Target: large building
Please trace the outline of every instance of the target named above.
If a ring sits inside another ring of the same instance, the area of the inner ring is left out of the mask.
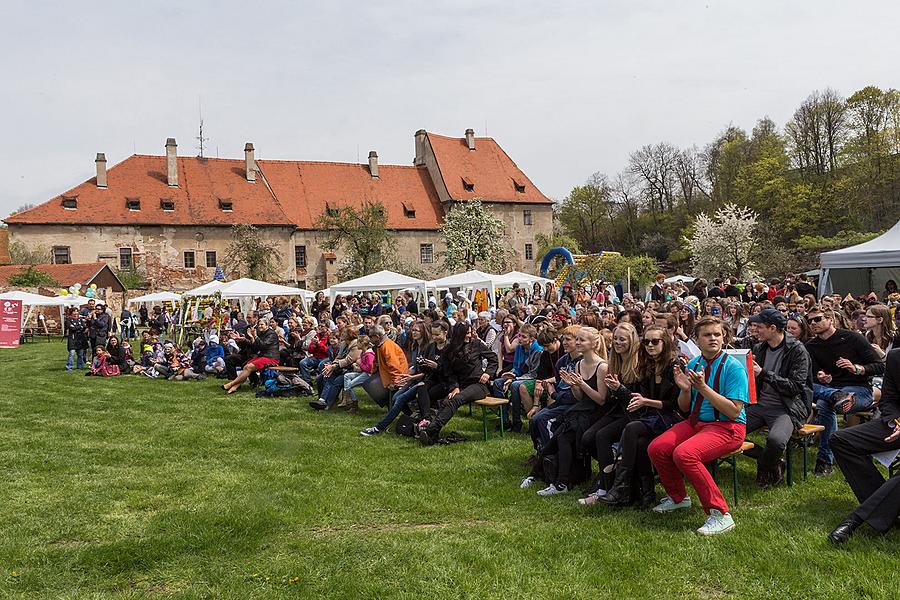
[[[376,152],[370,152],[368,164],[270,160],[255,160],[253,144],[246,143],[244,160],[177,156],[176,140],[168,138],[165,156],[134,155],[108,169],[105,154],[97,154],[95,177],[31,209],[6,218],[11,241],[49,249],[54,263],[84,263],[102,261],[120,268],[140,267],[153,287],[176,287],[209,280],[231,241],[230,226],[236,222],[257,225],[261,235],[278,246],[282,259],[282,281],[317,290],[335,283],[342,255],[320,250],[324,236],[314,223],[325,211],[363,202],[380,202],[386,207],[388,227],[396,232],[397,253],[408,263],[420,265],[427,274],[443,275],[437,254],[443,249],[438,229],[451,205],[478,197],[505,222],[514,254],[514,268],[526,271],[534,270],[535,235],[552,231],[552,204],[492,138],[476,138],[471,128],[460,139],[421,131],[415,133],[415,158],[412,166],[380,165]]]

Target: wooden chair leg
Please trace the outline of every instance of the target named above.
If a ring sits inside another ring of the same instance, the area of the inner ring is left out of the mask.
[[[793,476],[792,445],[792,441],[788,440],[786,447],[787,478],[787,484],[789,487],[793,485]]]
[[[487,441],[489,439],[488,426],[487,412],[486,407],[482,405],[482,413],[483,429],[484,441]],[[471,410],[471,403],[470,408]]]
[[[500,423],[500,437],[504,439],[504,405],[501,404],[498,408]]]

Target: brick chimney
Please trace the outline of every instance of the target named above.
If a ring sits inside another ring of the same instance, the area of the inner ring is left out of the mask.
[[[256,179],[256,166],[254,152],[254,148],[253,143],[247,142],[244,149],[245,157],[245,164],[246,178],[248,182],[255,183]]]
[[[98,188],[108,188],[107,171],[107,162],[104,153],[97,153],[95,161],[96,167],[96,184]]]
[[[420,129],[414,134],[415,142],[415,153],[414,166],[421,166],[425,165],[425,140],[427,133],[425,129]]]
[[[369,154],[368,157],[370,174],[373,179],[379,179],[378,162],[378,157],[376,151],[372,150]]]
[[[473,129],[470,128],[465,131],[465,137],[468,148],[471,152],[475,150],[475,135]]]
[[[167,180],[169,187],[178,187],[177,154],[177,146],[175,138],[168,138],[165,146],[166,150]]]

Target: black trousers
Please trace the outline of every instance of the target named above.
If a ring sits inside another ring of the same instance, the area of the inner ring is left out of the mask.
[[[490,391],[488,385],[475,382],[461,389],[460,392],[446,400],[440,408],[434,422],[428,427],[429,433],[433,435],[438,433],[452,418],[460,407],[464,405],[486,397]]]
[[[588,429],[584,433],[581,440],[581,447],[598,461],[600,473],[603,473],[603,469],[614,462],[613,444],[619,441],[625,427],[629,422],[627,416],[620,414],[615,414],[602,417]]]
[[[883,440],[893,431],[883,419],[878,419],[838,431],[831,437],[831,445],[836,461],[860,504],[855,513],[877,530],[885,533],[891,526],[900,512],[900,487],[895,476],[886,482],[882,474],[873,462],[871,454],[900,448],[900,439],[888,443]]]
[[[628,422],[623,429],[620,440],[619,439],[622,457],[620,464],[623,468],[631,470],[636,477],[645,476],[653,476],[653,467],[646,449],[655,436],[649,427],[642,421],[637,420]]]
[[[793,421],[784,408],[780,406],[755,404],[746,406],[746,433],[749,434],[765,426],[769,429],[764,449],[757,446],[744,453],[750,457],[756,459],[760,468],[771,469],[776,465],[783,455],[794,429]]]
[[[439,401],[446,397],[451,390],[445,382],[427,380],[417,388],[417,400],[420,417],[424,419],[430,418],[432,407],[437,405]]]

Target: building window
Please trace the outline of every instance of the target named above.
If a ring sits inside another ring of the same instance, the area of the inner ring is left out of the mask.
[[[62,204],[63,208],[68,209],[77,209],[77,197],[73,196],[68,197],[64,196],[62,200]]]
[[[140,211],[140,198],[126,198],[125,200],[126,204],[126,208],[130,211]]]
[[[55,264],[71,264],[70,247],[56,246],[52,248],[53,262]]]
[[[415,208],[409,206],[405,203],[404,202],[403,206],[405,217],[410,219],[414,219],[416,215],[416,212]]]
[[[532,260],[534,259],[533,252],[533,245],[530,243],[526,243],[525,246],[525,259],[528,260]]]
[[[215,268],[217,265],[217,260],[216,251],[206,251],[206,266],[208,267]]]
[[[524,195],[526,187],[525,183],[519,180],[513,179],[514,186],[517,193],[523,193]]]
[[[474,191],[475,184],[474,183],[469,177],[463,177],[462,180],[463,186],[465,190],[466,191],[470,192]]]
[[[183,256],[184,268],[195,268],[196,264],[195,261],[195,251],[184,251]]]
[[[166,198],[160,198],[160,206],[163,211],[166,211],[170,212],[175,210],[175,204],[174,200]]]
[[[229,198],[219,198],[219,208],[224,212],[232,212],[233,208],[233,201]]]
[[[133,255],[132,248],[124,247],[119,249],[119,265],[120,269],[130,269],[134,267],[133,259]]]
[[[420,244],[420,259],[421,263],[426,264],[430,264],[434,262],[433,244]]]
[[[298,268],[305,268],[307,265],[306,245],[296,245],[295,248],[295,266]]]
[[[532,211],[531,209],[524,209],[523,212],[524,225],[529,225],[529,226],[533,224],[533,220]]]

